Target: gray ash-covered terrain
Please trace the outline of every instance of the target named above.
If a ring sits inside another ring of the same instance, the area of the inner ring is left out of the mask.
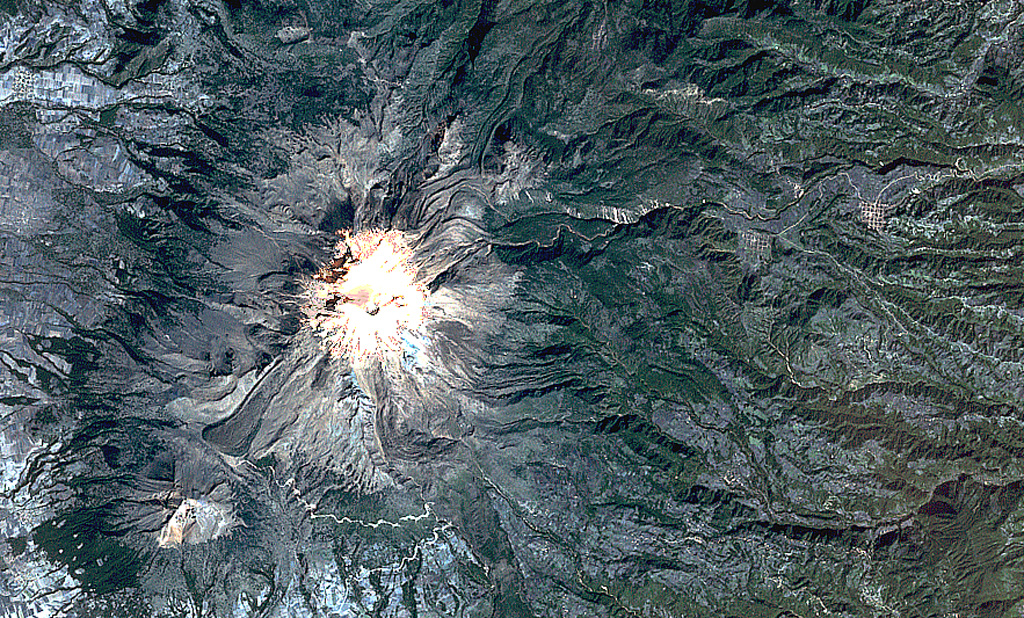
[[[1024,4],[1009,0],[651,0],[607,1],[3,0],[0,11],[0,615],[5,616],[811,617],[1018,617],[1024,615],[1024,119]],[[372,325],[400,299],[352,284],[311,313],[309,284],[340,258],[342,231],[396,233],[426,295],[423,314],[364,354],[332,352],[308,319],[354,303]]]

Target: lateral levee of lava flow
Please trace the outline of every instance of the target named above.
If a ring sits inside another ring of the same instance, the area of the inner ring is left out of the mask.
[[[324,267],[306,283],[307,303],[304,309],[308,322],[335,356],[345,356],[353,363],[401,349],[403,332],[417,329],[425,320],[426,288],[417,279],[417,271],[412,262],[412,251],[401,231],[366,230],[357,233],[341,232],[332,262]]]

